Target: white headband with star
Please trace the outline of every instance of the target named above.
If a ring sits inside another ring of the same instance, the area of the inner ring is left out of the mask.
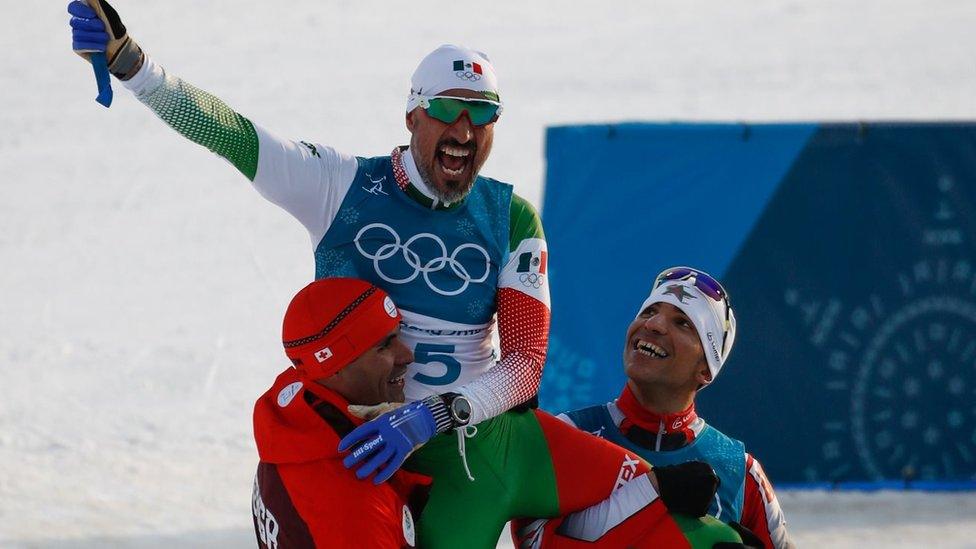
[[[653,290],[640,307],[638,314],[654,303],[670,303],[686,314],[697,330],[706,358],[712,380],[716,378],[731,350],[734,341],[736,324],[733,311],[729,311],[729,328],[725,330],[726,304],[715,300],[705,294],[695,286],[693,278],[683,280],[666,280]],[[723,341],[725,349],[723,354]]]

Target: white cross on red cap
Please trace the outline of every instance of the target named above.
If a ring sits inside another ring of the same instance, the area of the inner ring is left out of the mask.
[[[315,357],[320,363],[324,362],[333,356],[331,349],[327,347],[315,353]]]

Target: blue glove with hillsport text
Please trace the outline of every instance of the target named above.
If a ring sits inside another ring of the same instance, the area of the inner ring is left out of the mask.
[[[390,478],[402,465],[413,451],[423,445],[435,435],[451,428],[452,422],[446,406],[440,396],[436,395],[408,404],[383,414],[353,430],[340,441],[339,451],[351,450],[343,461],[345,467],[352,468],[365,461],[356,471],[356,476],[360,479],[365,479],[375,471],[374,484],[380,484]]]

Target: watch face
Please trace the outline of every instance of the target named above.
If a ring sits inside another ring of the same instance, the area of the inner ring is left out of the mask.
[[[466,422],[470,419],[471,411],[469,402],[464,397],[457,397],[452,401],[451,406],[452,414],[457,421],[462,422]]]

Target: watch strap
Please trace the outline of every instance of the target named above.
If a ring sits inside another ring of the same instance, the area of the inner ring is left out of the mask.
[[[435,422],[437,434],[446,432],[452,428],[454,423],[447,405],[440,395],[433,395],[423,399],[421,402],[426,405],[431,412]]]

